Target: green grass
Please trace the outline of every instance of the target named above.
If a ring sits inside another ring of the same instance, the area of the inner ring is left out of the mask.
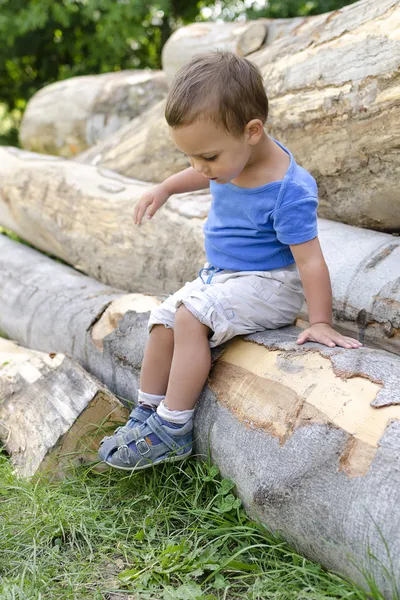
[[[123,473],[110,471],[97,473],[89,468],[81,468],[62,481],[50,481],[43,477],[25,481],[14,477],[7,459],[0,455],[0,599],[5,600],[55,600],[59,599],[156,600],[182,599],[229,600],[237,599],[310,600],[333,599],[366,600],[367,595],[359,589],[300,556],[247,517],[232,491],[232,482],[219,477],[217,469],[195,460],[187,461],[179,466],[167,466],[128,476]],[[382,599],[377,590],[369,598]]]

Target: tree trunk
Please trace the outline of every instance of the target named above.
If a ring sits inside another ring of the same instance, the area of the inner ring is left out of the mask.
[[[165,76],[161,71],[136,71],[132,70],[71,78],[48,85],[34,95],[28,104],[22,120],[20,131],[20,140],[22,147],[28,150],[67,157],[73,156],[107,137],[165,97],[167,92],[167,84]]]
[[[139,294],[128,294],[100,283],[67,266],[56,262],[32,249],[11,240],[4,236],[0,236],[0,332],[27,347],[46,352],[64,352],[75,359],[123,398],[134,398],[137,390],[136,383],[140,369],[147,332],[147,323],[150,309],[160,303],[157,298]],[[124,344],[126,335],[130,336],[130,346]]]
[[[128,180],[114,173],[86,165],[78,165],[69,161],[0,148],[0,223],[44,251],[59,257],[103,282],[128,291],[162,294],[172,293],[196,275],[204,260],[202,227],[209,208],[210,196],[201,192],[172,197],[152,221],[137,229],[132,220],[133,205],[149,186],[142,182]],[[400,352],[400,241],[397,237],[321,220],[319,224],[321,243],[332,278],[335,320],[344,330],[360,336],[361,340]]]
[[[400,358],[384,351],[365,348],[357,350],[330,349],[313,343],[302,347],[295,345],[298,329],[285,328],[233,340],[220,352],[198,406],[195,419],[196,452],[209,453],[223,474],[232,478],[247,510],[274,531],[279,531],[303,554],[365,585],[365,580],[348,559],[348,554],[361,566],[371,571],[386,598],[392,598],[389,576],[383,570],[389,566],[388,550],[392,559],[394,584],[400,585],[400,504],[397,492],[400,486]],[[139,371],[147,335],[147,310],[155,299],[135,297],[134,305],[123,294],[98,283],[30,249],[4,238],[1,242],[0,297],[0,328],[20,342],[48,352],[68,352],[116,393],[128,399],[136,398]],[[367,563],[368,544],[377,560]]]
[[[400,193],[398,187],[398,157],[400,141],[400,44],[398,37],[400,22],[400,3],[396,0],[362,0],[339,10],[301,21],[290,35],[283,35],[257,52],[250,55],[250,59],[261,68],[270,102],[270,115],[267,126],[272,135],[289,147],[298,162],[311,171],[318,181],[320,192],[320,217],[382,231],[400,232]],[[137,123],[128,124],[123,132],[116,134],[77,159],[82,161],[106,166],[124,174],[141,179],[158,181],[179,170],[182,157],[163,136],[169,136],[160,107],[158,114],[143,114],[139,128]],[[168,155],[162,155],[162,149],[167,147]]]
[[[139,228],[133,224],[133,207],[144,192],[150,188],[149,184],[124,178],[113,172],[52,157],[47,157],[18,150],[0,148],[0,224],[10,229],[43,251],[58,257],[105,283],[131,291],[143,291],[147,293],[168,293],[181,287],[182,283],[193,278],[204,262],[202,227],[210,199],[206,194],[184,195],[181,201],[174,197],[152,223],[146,222]]]
[[[253,54],[251,58],[261,69],[271,101],[270,108],[269,129],[274,136],[288,146],[303,166],[316,177],[320,192],[320,216],[359,226],[384,231],[400,231],[400,196],[397,171],[400,135],[400,42],[398,34],[400,23],[400,3],[396,0],[362,0],[338,11],[321,15],[312,21],[306,21],[297,28],[295,36],[287,36]]]
[[[76,162],[109,168],[123,175],[149,182],[160,182],[175,173],[187,168],[189,164],[185,155],[178,151],[171,138],[164,115],[166,102],[162,101],[134,119],[118,131],[74,158]]]
[[[0,440],[10,457],[17,474],[23,476],[32,476],[38,471],[47,471],[60,477],[71,465],[78,465],[97,459],[98,444],[104,434],[126,419],[128,412],[114,395],[75,361],[59,353],[46,354],[26,349],[8,340],[0,339]]]

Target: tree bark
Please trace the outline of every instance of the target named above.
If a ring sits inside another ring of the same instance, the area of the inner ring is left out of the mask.
[[[33,475],[39,471],[61,476],[73,465],[77,466],[97,459],[98,443],[104,435],[126,419],[128,412],[114,395],[75,361],[59,353],[46,354],[26,349],[8,340],[0,339],[0,440],[9,455],[16,473],[24,477]]]
[[[136,71],[132,70],[71,78],[48,85],[34,95],[28,104],[22,120],[20,131],[20,140],[22,147],[28,150],[67,157],[74,156],[107,137],[165,97],[167,92],[167,84],[165,76],[161,71]]]
[[[69,161],[36,155],[9,149],[0,149],[0,223],[44,251],[59,257],[99,280],[127,291],[160,294],[171,293],[196,276],[205,259],[202,228],[209,208],[210,196],[202,192],[172,197],[151,222],[147,222],[139,228],[133,225],[132,214],[134,204],[149,186],[145,183],[126,179],[114,173],[86,165],[77,165]],[[400,240],[390,235],[360,229],[320,219],[319,226],[321,243],[332,278],[335,322],[344,330],[361,337],[363,341],[400,353]],[[305,309],[301,318],[307,318]]]
[[[400,585],[400,505],[397,492],[400,486],[400,357],[384,351],[365,348],[357,350],[330,349],[316,344],[296,346],[297,328],[286,328],[232,340],[214,356],[215,364],[199,403],[195,417],[196,453],[210,454],[224,476],[232,477],[247,510],[274,531],[280,532],[299,552],[366,586],[365,579],[349,560],[349,554],[357,565],[371,571],[385,598],[392,598],[390,576],[383,569],[389,566],[388,551],[393,564],[393,584]],[[148,308],[155,299],[144,297],[126,298],[123,293],[107,287],[8,239],[2,238],[0,252],[0,328],[19,342],[47,352],[67,352],[103,381],[114,393],[131,400],[136,398],[139,372],[147,335]],[[368,562],[368,545],[376,560]]]
[[[320,192],[320,217],[381,231],[400,232],[400,195],[398,187],[398,149],[400,142],[400,44],[398,37],[400,22],[400,5],[397,0],[362,0],[339,10],[301,21],[288,35],[284,34],[248,57],[261,68],[270,104],[270,113],[267,130],[292,151],[296,159],[316,177]],[[181,169],[182,156],[163,138],[168,135],[160,107],[158,115],[143,114],[140,125],[134,123],[77,159],[87,162],[104,165],[117,171],[141,179],[158,181]],[[168,155],[162,155],[163,147],[168,147]],[[144,167],[147,163],[152,167],[148,170]]]

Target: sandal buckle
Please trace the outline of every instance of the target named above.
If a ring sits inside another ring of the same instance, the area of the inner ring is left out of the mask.
[[[150,448],[148,444],[144,438],[139,438],[141,439],[136,440],[136,447],[138,451],[142,456],[147,454],[150,452]]]

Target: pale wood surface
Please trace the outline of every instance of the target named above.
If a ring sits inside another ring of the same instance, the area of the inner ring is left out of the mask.
[[[209,206],[209,196],[203,193],[184,196],[182,201],[175,198],[150,222],[145,221],[140,228],[133,223],[133,209],[143,193],[150,188],[150,184],[126,178],[105,169],[75,163],[68,160],[28,153],[20,150],[0,148],[0,224],[12,230],[38,248],[60,258],[105,283],[131,291],[150,293],[168,293],[181,287],[183,282],[193,279],[204,262],[202,228],[206,211],[201,208]],[[198,216],[193,213],[195,203]]]
[[[23,117],[19,133],[21,146],[28,150],[67,157],[74,156],[109,136],[166,96],[167,84],[165,76],[161,71],[139,70],[127,70],[116,72],[71,78],[48,85],[35,94],[29,102]]]
[[[21,347],[11,341],[0,338],[0,440],[11,459],[15,472],[22,476],[31,476],[40,471],[45,471],[54,476],[63,475],[68,467],[96,460],[98,444],[104,434],[126,419],[127,411],[113,394],[106,389],[98,380],[88,373],[75,361],[60,353],[45,354]]]
[[[194,55],[215,50],[221,50],[230,51],[241,56],[245,56],[259,49],[262,45],[267,35],[269,21],[262,19],[242,23],[234,22],[230,23],[226,22],[222,23],[209,22],[195,23],[177,29],[167,41],[163,48],[162,55],[162,65],[168,81],[170,83],[181,66],[190,60]]]

